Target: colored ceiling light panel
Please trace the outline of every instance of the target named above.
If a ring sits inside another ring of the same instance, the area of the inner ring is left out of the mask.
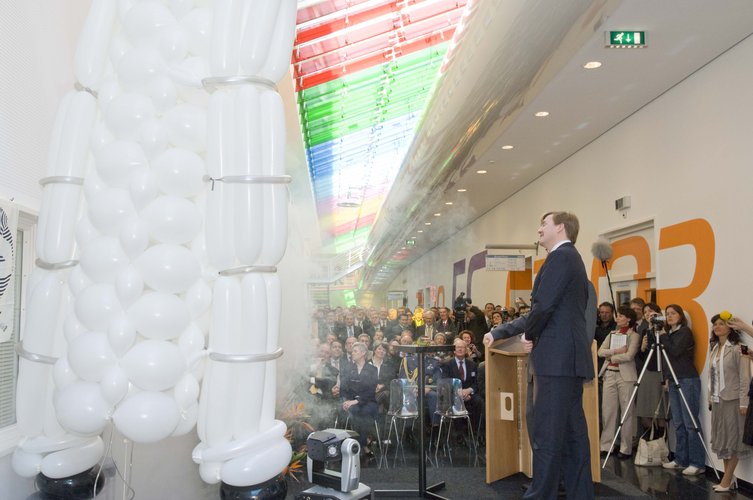
[[[333,252],[346,252],[366,243],[371,228],[408,150],[451,38],[467,1],[431,0],[328,0],[319,2],[304,1],[298,12],[298,25],[293,57],[293,67],[302,131],[320,224],[325,234],[325,245]]]

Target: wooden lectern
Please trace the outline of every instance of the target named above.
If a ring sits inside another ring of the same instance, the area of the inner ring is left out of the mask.
[[[528,378],[528,357],[517,335],[508,339],[497,341],[487,348],[485,376],[486,386],[486,480],[488,484],[522,471],[528,477],[532,477],[532,455],[526,423],[526,409]],[[591,455],[591,469],[593,482],[600,482],[599,425],[598,387],[595,368],[593,379],[584,384],[583,405],[588,427]],[[596,341],[592,345],[592,356],[596,368]]]

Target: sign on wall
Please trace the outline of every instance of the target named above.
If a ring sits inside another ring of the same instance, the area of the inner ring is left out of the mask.
[[[488,271],[524,271],[526,268],[526,260],[524,255],[492,255],[486,254],[486,265],[485,269]]]
[[[15,296],[14,289],[14,270],[18,213],[16,208],[7,203],[0,202],[0,342],[8,341],[12,336],[14,325],[14,300]]]

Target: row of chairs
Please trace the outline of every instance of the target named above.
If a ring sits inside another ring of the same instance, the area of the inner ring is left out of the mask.
[[[394,432],[395,445],[394,466],[400,454],[405,464],[404,444],[406,427],[409,421],[411,425],[411,432],[415,432],[415,424],[419,415],[418,409],[417,384],[406,379],[392,379],[390,386],[390,402],[388,410],[385,416],[388,429],[386,438],[382,441],[378,419],[374,419],[374,427],[379,454],[379,467],[388,465],[387,459]],[[445,455],[452,464],[450,439],[452,431],[452,424],[457,420],[465,420],[469,452],[473,452],[474,456],[478,456],[477,444],[470,418],[460,393],[463,384],[458,378],[439,379],[436,386],[437,396],[437,405],[435,413],[441,418],[435,438],[433,426],[429,444],[429,452],[434,447],[434,463],[438,463],[438,454],[441,443]],[[343,428],[349,428],[351,416],[347,415]],[[446,431],[444,443],[442,444],[443,429]],[[337,429],[339,422],[336,416],[335,426]],[[402,424],[398,430],[398,421]]]

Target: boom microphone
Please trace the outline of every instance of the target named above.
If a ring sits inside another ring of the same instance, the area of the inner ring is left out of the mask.
[[[593,256],[601,262],[605,262],[611,259],[613,255],[613,250],[611,244],[604,238],[598,238],[593,244],[591,249]]]

